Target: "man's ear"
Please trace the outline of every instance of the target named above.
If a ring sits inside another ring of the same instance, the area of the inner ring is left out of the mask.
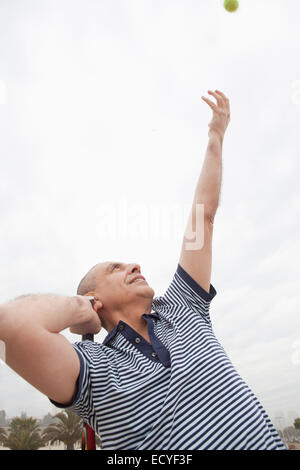
[[[101,310],[103,306],[103,304],[99,298],[97,297],[95,298],[94,299],[94,309],[98,314],[99,315]]]
[[[97,314],[100,319],[102,326],[106,329],[104,325],[104,320],[102,317],[101,313],[103,305],[103,304],[98,295],[93,295],[95,294],[90,292],[84,295],[91,297],[90,298],[94,300],[93,301],[92,305],[94,310]]]
[[[98,295],[94,295],[96,294],[93,292],[89,292],[83,295],[93,298],[93,305],[94,309],[98,314],[98,309],[102,308],[103,306],[103,305]]]

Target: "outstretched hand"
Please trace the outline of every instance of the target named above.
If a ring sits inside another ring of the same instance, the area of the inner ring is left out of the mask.
[[[212,133],[216,133],[223,139],[225,132],[230,121],[230,105],[229,100],[221,91],[217,90],[213,91],[210,90],[207,92],[216,98],[217,104],[207,98],[203,96],[201,98],[210,106],[213,111],[213,115],[212,119],[208,125],[209,127],[209,131],[208,135],[211,137]]]

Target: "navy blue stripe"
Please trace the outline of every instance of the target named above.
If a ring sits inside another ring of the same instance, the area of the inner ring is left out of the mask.
[[[152,313],[141,315],[147,320],[150,343],[125,322],[121,321],[107,336],[103,343],[79,342],[74,344],[80,358],[80,373],[77,392],[71,407],[74,412],[85,419],[101,437],[104,450],[141,450],[146,449],[165,450],[222,449],[253,450],[286,450],[284,445],[260,402],[237,372],[215,335],[211,325],[210,302],[217,293],[211,283],[207,293],[179,264],[165,295],[153,298]]]
[[[187,282],[194,291],[206,301],[210,301],[214,298],[217,293],[213,285],[211,284],[210,283],[210,288],[209,292],[208,292],[201,287],[182,267],[179,263],[177,267],[177,272],[180,277],[186,282]]]

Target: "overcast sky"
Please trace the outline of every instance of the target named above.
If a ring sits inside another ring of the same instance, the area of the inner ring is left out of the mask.
[[[44,292],[72,295],[83,275],[97,262],[111,260],[137,263],[158,297],[166,291],[177,267],[186,220],[186,210],[190,208],[206,150],[211,109],[201,98],[209,90],[221,89],[231,102],[231,121],[224,140],[223,155],[223,177],[220,201],[214,224],[212,284],[218,292],[211,304],[211,315],[214,331],[238,371],[261,401],[276,426],[290,424],[293,417],[300,416],[300,295],[299,282],[300,260],[299,183],[300,161],[299,119],[300,115],[299,0],[240,0],[240,9],[234,14],[225,11],[221,0],[0,0],[0,123],[1,181],[0,185],[1,235],[0,302],[21,294]],[[0,407],[11,417],[23,412],[37,417],[56,410],[46,398],[1,362],[0,367]],[[63,334],[72,342],[81,339],[65,330]],[[101,332],[95,339],[101,342],[107,332]]]

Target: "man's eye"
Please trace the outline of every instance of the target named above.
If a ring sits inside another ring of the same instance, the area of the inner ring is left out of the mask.
[[[119,264],[118,264],[114,266],[114,269],[120,266]]]

